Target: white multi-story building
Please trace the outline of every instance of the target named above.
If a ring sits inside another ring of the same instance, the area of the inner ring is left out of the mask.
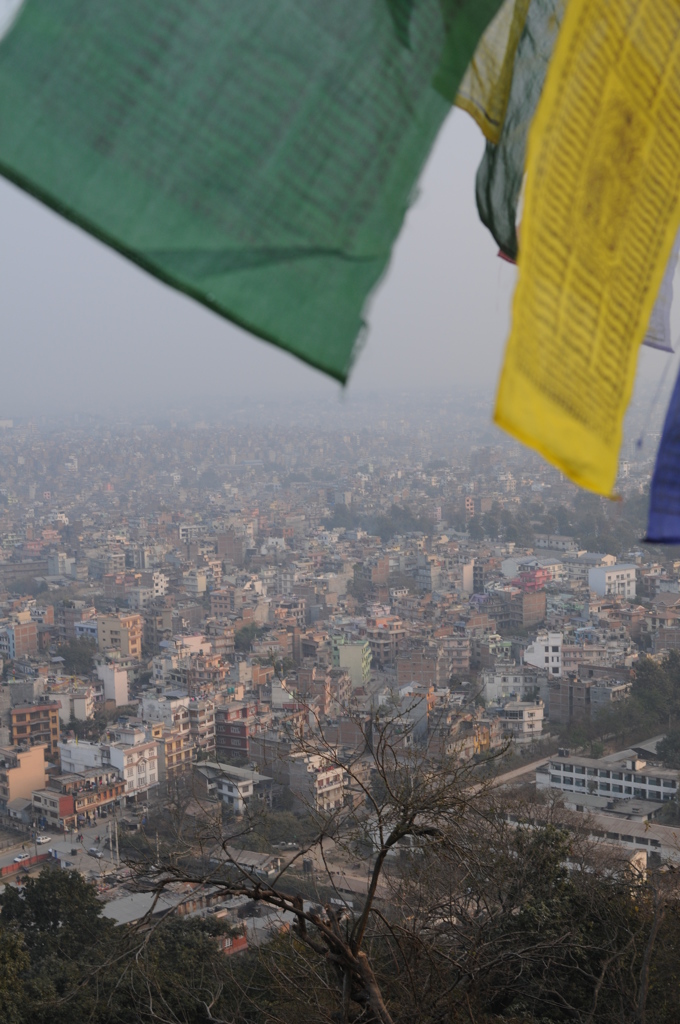
[[[207,793],[215,796],[237,815],[242,815],[250,804],[262,807],[271,807],[272,799],[272,779],[254,770],[208,761],[198,762],[194,767],[195,776],[199,775],[204,779]]]
[[[154,598],[165,596],[168,592],[169,586],[169,577],[160,571],[154,571],[152,577],[153,594]]]
[[[651,801],[666,801],[677,797],[678,787],[678,772],[651,765],[634,755],[629,757],[613,755],[607,758],[593,759],[564,754],[553,758],[536,772],[536,784],[538,789],[554,789],[566,792],[587,793],[613,799],[643,799]]]
[[[75,558],[67,556],[65,552],[53,552],[48,555],[47,560],[47,574],[50,576],[64,576],[69,577],[74,575]]]
[[[161,696],[143,696],[140,700],[138,710],[139,717],[146,721],[159,721],[170,727],[176,726],[183,732],[189,732],[190,727],[188,710],[189,696],[180,696],[174,697],[159,695]]]
[[[573,537],[560,535],[534,534],[534,546],[537,548],[547,549],[555,551],[562,551],[573,552],[577,550],[577,544]]]
[[[529,699],[541,698],[546,704],[549,698],[549,687],[548,676],[531,668],[519,667],[512,665],[506,668],[498,667],[482,671],[482,690],[481,695],[487,704],[495,702],[513,699],[523,701]]]
[[[85,721],[93,717],[95,708],[94,691],[92,686],[72,687],[67,690],[62,690],[54,692],[48,690],[50,699],[60,704],[59,718],[62,723],[66,724],[73,718],[79,721]]]
[[[150,604],[154,597],[154,592],[151,587],[143,586],[138,586],[130,589],[127,596],[127,604],[130,609],[136,611],[142,610]]]
[[[192,569],[183,573],[183,583],[186,593],[195,599],[207,591],[207,574],[205,570],[201,569]]]
[[[128,684],[128,675],[127,671],[113,664],[98,664],[97,669],[97,674],[103,685],[104,701],[114,701],[116,707],[127,705],[129,699]]]
[[[598,596],[619,596],[633,600],[636,596],[636,588],[637,566],[631,564],[617,563],[611,566],[603,566],[590,568],[588,572],[588,585]]]
[[[159,783],[158,765],[158,745],[156,740],[147,738],[147,732],[137,725],[131,723],[127,725],[114,727],[113,741],[103,745],[105,762],[117,768],[120,776],[125,782],[125,795],[129,797],[144,794]]]
[[[103,767],[104,763],[102,744],[88,741],[67,740],[58,742],[58,749],[60,757],[61,769],[63,773],[75,773],[80,774],[91,768]]]
[[[289,757],[289,775],[291,792],[304,806],[319,812],[335,811],[343,806],[344,800],[345,771],[340,767],[329,763],[322,755],[303,753],[291,753]]]
[[[143,794],[158,784],[158,745],[155,739],[148,739],[147,731],[138,724],[130,723],[114,727],[111,740],[98,743],[69,740],[58,744],[61,761],[62,772],[82,773],[90,768],[103,767],[114,767],[125,784],[125,796],[131,797]]]
[[[541,738],[543,729],[544,711],[543,701],[537,700],[532,702],[512,701],[507,703],[499,714],[504,734],[512,738],[515,743],[529,743]]]
[[[524,663],[543,670],[554,676],[562,676],[562,655],[563,633],[540,631],[537,636],[535,641],[527,647],[524,653]]]

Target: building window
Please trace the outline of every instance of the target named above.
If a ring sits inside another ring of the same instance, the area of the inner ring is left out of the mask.
[[[134,774],[134,769],[132,768],[128,768],[127,767],[126,772],[127,777],[132,777]]]

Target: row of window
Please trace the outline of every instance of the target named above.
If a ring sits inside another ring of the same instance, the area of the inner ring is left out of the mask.
[[[551,771],[562,771],[566,776],[574,774],[600,778],[639,783],[639,784],[676,789],[678,784],[672,780],[655,777],[649,777],[639,774],[587,767],[551,763]],[[572,780],[565,778],[564,782],[568,783]]]
[[[637,797],[642,799],[659,800],[666,798],[670,798],[670,794],[665,794],[660,790],[645,790],[635,787],[612,783],[598,782],[597,789],[600,793],[607,792]],[[585,779],[576,779],[572,782],[567,781],[566,785],[573,785],[577,788],[585,789],[586,784]],[[561,785],[562,780],[559,776],[551,775],[551,781]]]

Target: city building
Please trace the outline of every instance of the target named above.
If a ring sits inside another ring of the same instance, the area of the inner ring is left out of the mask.
[[[622,800],[640,799],[655,802],[676,799],[678,790],[678,772],[649,764],[632,751],[598,759],[575,756],[565,752],[553,757],[536,773],[536,784],[538,789],[554,789],[566,792],[580,792]]]
[[[534,742],[542,738],[544,711],[543,701],[537,700],[532,702],[508,701],[499,713],[503,734],[509,737],[516,743],[521,744]]]
[[[241,816],[252,803],[255,808],[271,808],[273,780],[253,770],[220,763],[212,763],[207,760],[194,764],[194,775],[199,791],[206,797],[219,799],[231,812]]]
[[[54,755],[58,754],[59,732],[59,720],[61,704],[55,700],[38,701],[33,703],[25,704],[18,704],[11,709],[11,743],[16,746],[27,745],[43,745],[48,755]]]
[[[331,764],[321,755],[305,753],[290,753],[288,766],[289,786],[299,806],[317,812],[329,812],[340,809],[344,803],[345,772],[341,767]]]
[[[32,795],[34,816],[40,828],[58,829],[71,828],[95,823],[119,804],[125,792],[125,785],[116,769],[110,768],[86,771],[79,774],[67,773],[50,777],[45,788],[34,791]]]
[[[563,634],[556,632],[540,631],[532,644],[528,645],[524,652],[524,663],[545,671],[554,676],[562,676],[562,654]]]
[[[637,565],[617,563],[613,565],[592,567],[588,571],[588,585],[598,596],[608,596],[615,595],[633,600],[636,596]]]
[[[99,652],[118,651],[122,656],[137,660],[141,659],[142,653],[143,619],[139,614],[121,614],[111,615],[99,615],[97,619],[98,637]]]
[[[217,761],[230,763],[250,760],[250,737],[264,729],[265,721],[258,714],[258,702],[231,701],[215,707],[215,754]],[[270,720],[270,716],[265,716],[265,720]]]
[[[6,814],[9,803],[18,798],[31,800],[33,790],[44,788],[46,783],[45,746],[34,746],[27,749],[20,749],[16,747],[0,747],[0,813]]]
[[[126,706],[129,700],[128,685],[128,672],[113,663],[98,663],[97,668],[97,675],[103,686],[104,698],[106,702],[112,702],[117,707]]]
[[[59,744],[62,772],[67,773],[83,774],[92,768],[116,768],[119,777],[125,784],[125,798],[135,798],[145,794],[160,783],[158,761],[159,757],[158,744],[164,726],[159,722],[148,731],[140,722],[132,720],[115,725],[106,739],[98,743],[70,739]]]
[[[189,720],[191,740],[198,758],[210,759],[214,757],[216,744],[215,717],[215,710],[213,702],[209,700],[191,697],[187,705]]]

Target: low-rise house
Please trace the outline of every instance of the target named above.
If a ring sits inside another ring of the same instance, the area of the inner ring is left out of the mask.
[[[516,743],[531,743],[541,738],[543,729],[544,709],[543,701],[537,700],[532,702],[510,701],[501,709],[499,715],[504,735],[510,738]]]
[[[44,788],[32,792],[32,815],[38,827],[43,830],[59,831],[76,827],[77,819],[74,808],[74,799],[72,794],[63,794],[50,788]]]
[[[45,818],[49,827],[56,828],[70,827],[95,822],[119,804],[125,793],[125,784],[114,767],[108,767],[76,773],[66,773],[50,777],[46,787],[33,793],[34,814],[36,818]],[[59,806],[55,805],[54,796],[59,797]]]
[[[322,755],[303,752],[297,752],[289,754],[289,786],[296,800],[304,807],[319,812],[326,812],[337,810],[343,806],[344,800],[345,774],[344,769],[330,762]]]
[[[242,815],[251,802],[259,807],[271,807],[273,780],[253,770],[220,763],[204,761],[194,765],[194,778],[200,792],[207,797],[214,797],[222,802],[237,815]]]

